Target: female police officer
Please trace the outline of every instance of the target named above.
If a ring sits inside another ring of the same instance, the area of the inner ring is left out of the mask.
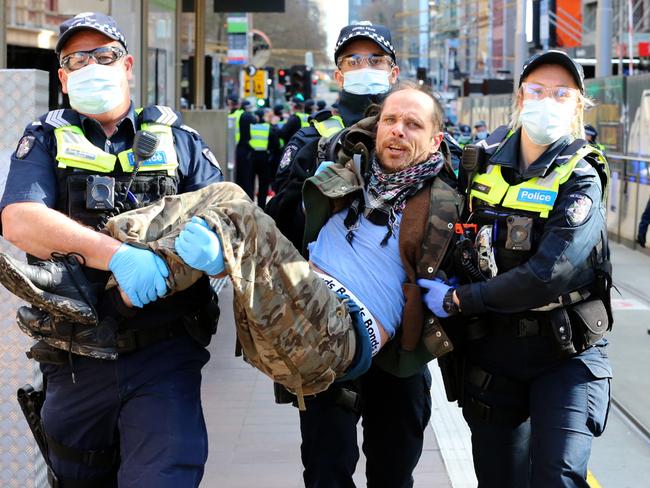
[[[441,281],[420,280],[426,304],[442,318],[459,312],[468,319],[465,326],[466,343],[460,354],[462,392],[456,392],[472,434],[474,464],[480,487],[587,487],[586,477],[592,439],[604,431],[609,404],[611,369],[607,358],[604,334],[611,325],[609,301],[610,279],[604,201],[607,179],[606,163],[598,151],[583,142],[583,111],[586,104],[582,67],[561,51],[550,51],[533,56],[524,66],[514,104],[511,126],[499,128],[471,154],[464,154],[466,169],[472,161],[479,161],[476,171],[469,176],[467,224],[460,242],[459,263],[466,275],[457,289]]]

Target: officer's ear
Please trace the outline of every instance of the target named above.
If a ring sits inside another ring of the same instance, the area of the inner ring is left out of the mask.
[[[67,73],[62,69],[64,68],[59,68],[57,74],[58,72],[58,77],[61,84],[62,89],[61,87],[63,93],[66,94],[68,93],[67,86]]]
[[[334,74],[334,76],[340,91],[343,87],[344,74],[339,70],[341,69],[336,68]]]
[[[131,81],[133,77],[133,70],[134,58],[131,54],[127,54],[124,58],[124,64],[126,71],[127,81]]]
[[[396,63],[392,68],[389,77],[389,81],[391,85],[396,83],[400,72],[400,68]]]

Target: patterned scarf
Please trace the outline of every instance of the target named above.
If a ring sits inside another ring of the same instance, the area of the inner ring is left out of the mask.
[[[363,211],[365,216],[375,225],[386,225],[388,229],[387,233],[381,242],[381,246],[385,246],[390,238],[395,232],[396,216],[404,210],[408,198],[418,192],[427,182],[438,174],[444,165],[444,159],[439,152],[433,154],[428,160],[422,163],[413,165],[394,173],[385,173],[373,152],[369,178],[366,177],[366,202],[360,197],[354,200],[344,221],[348,231],[346,238],[351,245],[355,232],[359,226],[359,215]]]

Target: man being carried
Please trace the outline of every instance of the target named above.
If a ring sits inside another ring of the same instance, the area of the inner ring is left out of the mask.
[[[307,183],[306,215],[309,225],[322,221],[316,240],[309,243],[311,261],[306,261],[274,224],[235,184],[219,183],[192,193],[165,198],[149,206],[111,218],[105,230],[119,241],[146,244],[164,259],[170,271],[167,284],[173,292],[185,289],[204,274],[216,276],[227,274],[233,284],[235,317],[238,333],[247,361],[296,393],[299,398],[325,390],[335,380],[354,378],[369,369],[371,358],[396,332],[406,317],[423,317],[422,303],[415,281],[416,277],[434,277],[436,269],[415,273],[415,269],[426,256],[405,248],[404,242],[424,246],[422,229],[442,215],[429,216],[429,208],[442,212],[429,204],[432,184],[440,194],[454,195],[451,171],[440,154],[442,113],[434,96],[408,84],[388,96],[377,118],[375,150],[361,174],[350,159],[351,167],[328,162]],[[40,292],[29,279],[31,267],[0,256],[0,281],[6,283],[9,269],[14,291],[32,303]],[[41,300],[37,303],[61,316],[71,313]],[[410,201],[417,201],[422,219],[414,218]],[[37,328],[43,320],[24,325]],[[402,221],[411,219],[402,233]],[[444,332],[432,334],[444,340]],[[450,239],[453,231],[444,226]],[[449,205],[452,218],[455,206]],[[327,203],[327,208],[314,202]]]

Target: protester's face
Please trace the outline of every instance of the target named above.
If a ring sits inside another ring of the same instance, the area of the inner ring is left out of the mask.
[[[383,105],[377,125],[376,146],[378,160],[384,170],[390,173],[398,171],[412,165],[423,162],[437,151],[443,137],[439,127],[434,126],[433,118],[436,107],[433,100],[426,94],[414,89],[404,89],[396,92],[388,96]]]
[[[386,56],[386,60],[390,60],[390,56],[374,42],[368,39],[359,39],[349,43],[343,50],[336,61],[338,65],[335,71],[335,78],[338,84],[340,90],[343,86],[344,76],[346,72],[352,71],[357,68],[351,68],[345,62],[339,63],[339,61],[351,55],[368,56],[372,55],[381,56]],[[396,82],[399,71],[398,65],[393,65],[392,60],[373,69],[386,70],[389,74],[389,81],[392,85]],[[367,68],[367,61],[364,61],[358,68]]]
[[[94,30],[81,30],[70,38],[63,47],[60,54],[60,60],[64,59],[69,54],[80,51],[91,51],[100,47],[111,46],[124,50],[122,44]],[[115,76],[122,78],[123,90],[127,100],[129,97],[129,82],[132,78],[133,72],[133,56],[126,54],[109,66],[115,70]],[[70,72],[66,69],[59,67],[58,74],[61,83],[63,93],[68,93],[67,81]],[[96,61],[90,57],[88,64],[92,64]]]

